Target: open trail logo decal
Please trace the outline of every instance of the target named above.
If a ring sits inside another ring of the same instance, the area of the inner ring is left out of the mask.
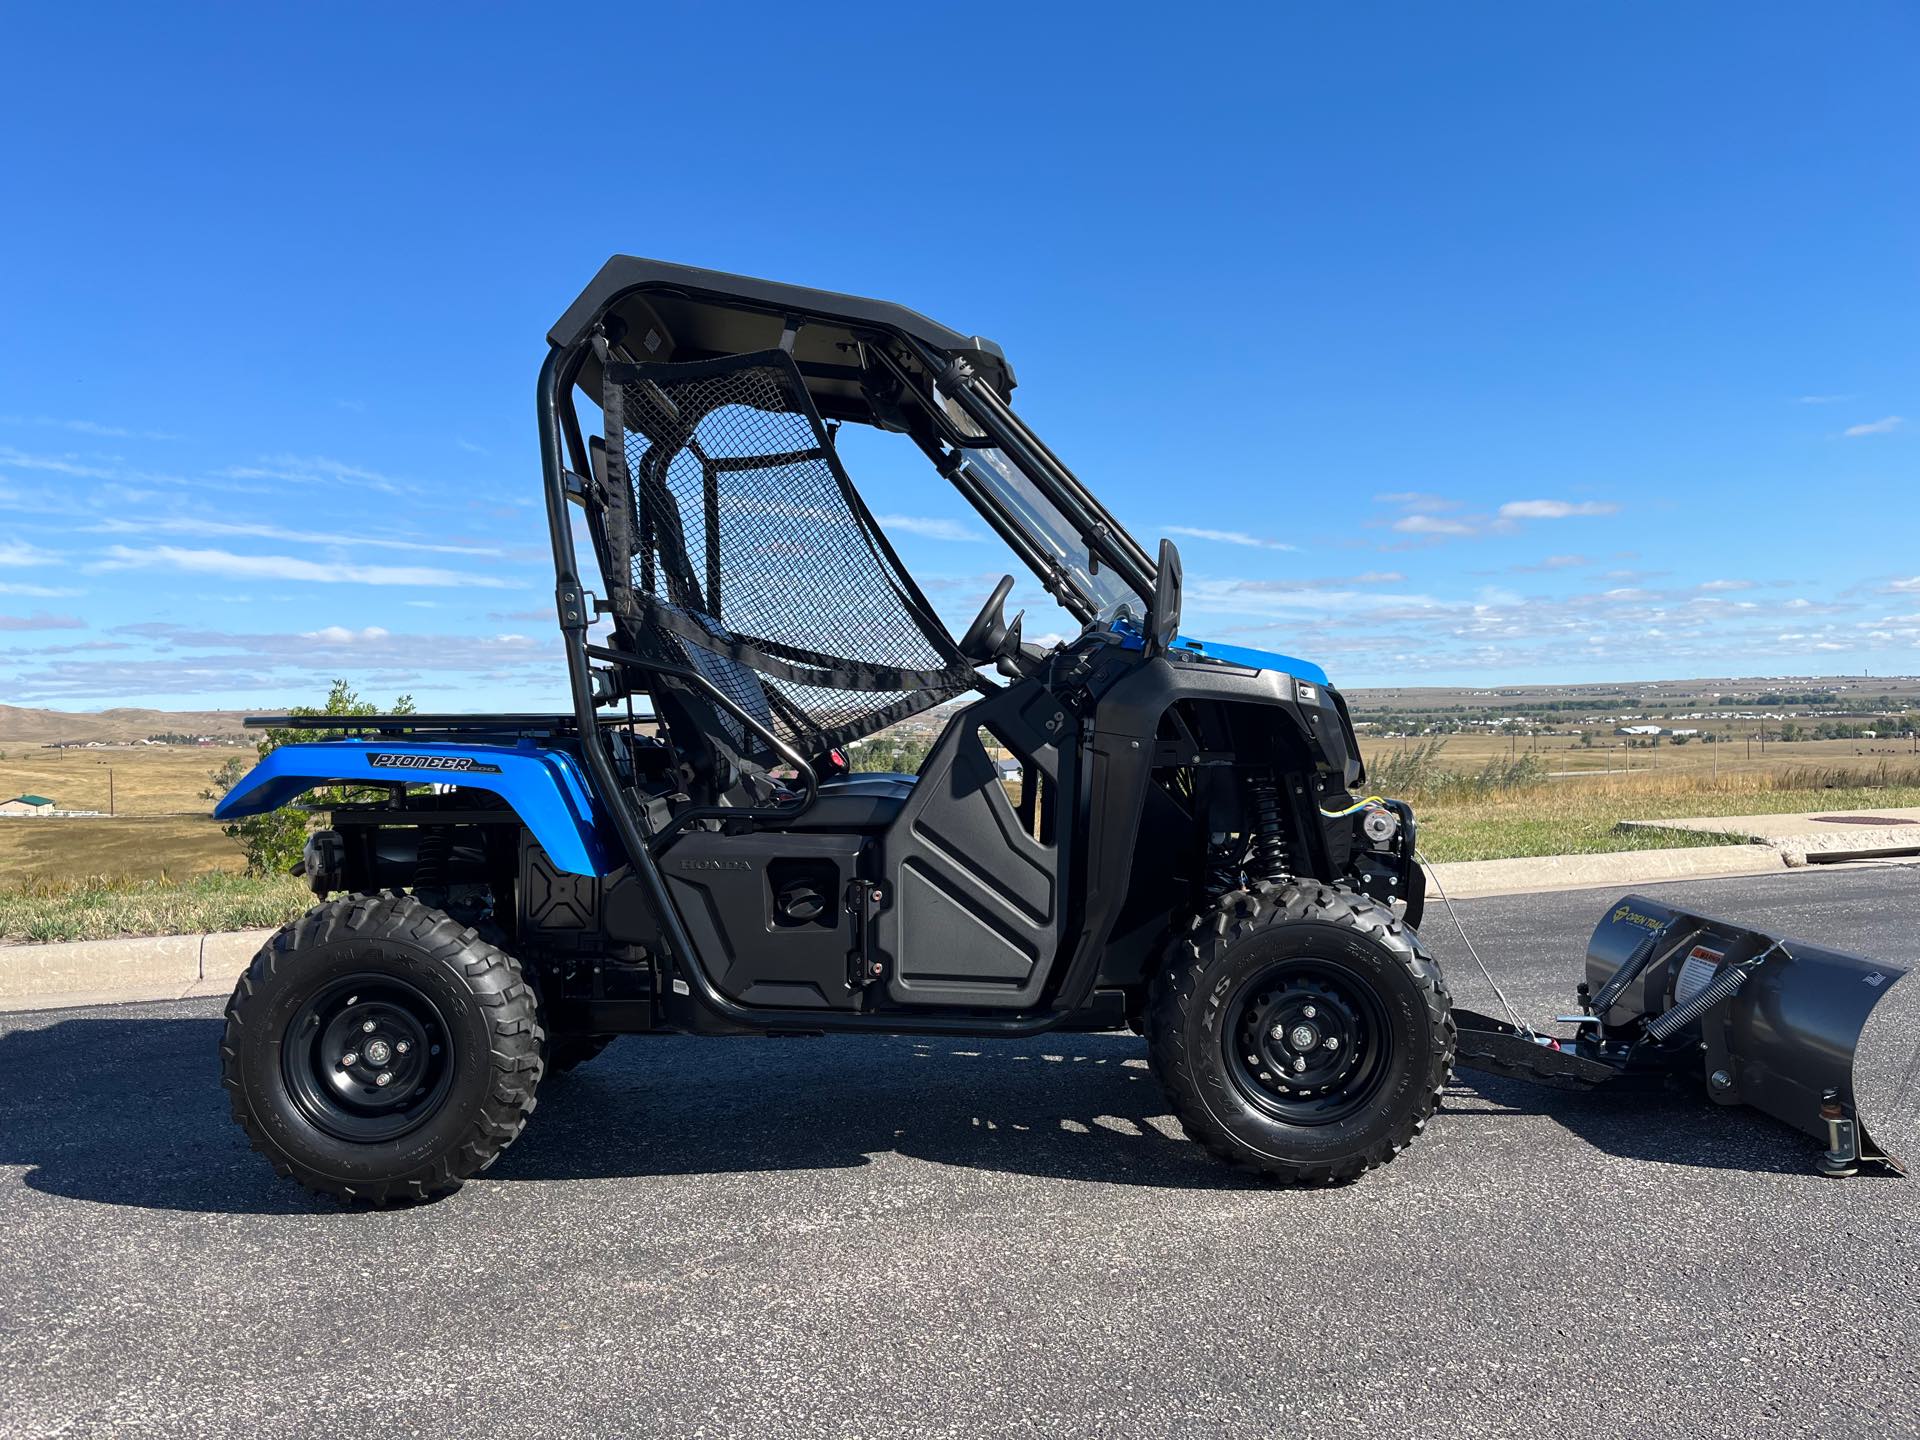
[[[1626,922],[1653,930],[1661,930],[1665,922],[1655,917],[1644,915],[1623,904],[1614,911],[1611,918],[1614,923]]]
[[[501,773],[499,766],[466,756],[435,755],[412,753],[376,752],[367,755],[371,767],[424,771],[497,774]]]

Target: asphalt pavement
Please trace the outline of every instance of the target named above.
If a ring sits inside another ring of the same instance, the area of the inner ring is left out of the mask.
[[[1465,1075],[1425,1137],[1385,1170],[1336,1191],[1284,1192],[1229,1175],[1178,1136],[1131,1035],[1009,1041],[624,1039],[584,1070],[545,1086],[530,1129],[490,1173],[441,1203],[385,1213],[343,1209],[280,1182],[245,1145],[216,1082],[217,1001],[0,1016],[0,1435],[36,1435],[1493,1436],[1911,1436],[1920,1430],[1920,1180],[1817,1178],[1812,1143],[1764,1119],[1676,1096],[1609,1100]],[[1646,889],[1892,962],[1920,962],[1920,866],[1827,868]],[[1564,1008],[1606,891],[1463,901],[1459,913],[1516,1005],[1536,1017]],[[1463,1005],[1494,1004],[1440,912],[1425,927]]]

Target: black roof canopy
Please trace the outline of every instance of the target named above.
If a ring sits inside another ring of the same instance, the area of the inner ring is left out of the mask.
[[[637,360],[697,360],[776,349],[789,316],[804,322],[794,345],[794,358],[808,375],[808,387],[823,414],[863,418],[865,403],[858,398],[856,382],[835,383],[830,372],[848,367],[857,335],[879,331],[909,337],[947,356],[965,356],[1004,397],[1016,383],[1003,351],[992,341],[962,334],[898,304],[630,256],[610,258],[548,334],[551,345],[566,348],[580,343],[603,318],[615,321],[626,350]],[[592,395],[599,391],[598,367],[590,356],[577,380]]]

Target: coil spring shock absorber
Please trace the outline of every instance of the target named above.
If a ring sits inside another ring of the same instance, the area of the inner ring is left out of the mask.
[[[1207,854],[1206,898],[1211,903],[1243,886],[1247,846],[1243,838],[1229,833],[1212,835]]]
[[[420,829],[412,886],[415,893],[437,905],[444,905],[446,900],[447,875],[451,853],[451,838],[445,826],[431,826]]]
[[[1253,821],[1252,850],[1248,861],[1249,879],[1277,881],[1289,878],[1292,873],[1291,860],[1276,782],[1271,772],[1256,772],[1247,782]]]

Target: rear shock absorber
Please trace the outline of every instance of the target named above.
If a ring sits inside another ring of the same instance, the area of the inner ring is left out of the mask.
[[[414,893],[428,899],[429,903],[445,906],[451,843],[449,831],[440,825],[420,828],[412,886]]]
[[[1291,857],[1276,782],[1271,772],[1257,772],[1247,781],[1253,822],[1252,851],[1248,863],[1249,879],[1281,881],[1292,875]]]

